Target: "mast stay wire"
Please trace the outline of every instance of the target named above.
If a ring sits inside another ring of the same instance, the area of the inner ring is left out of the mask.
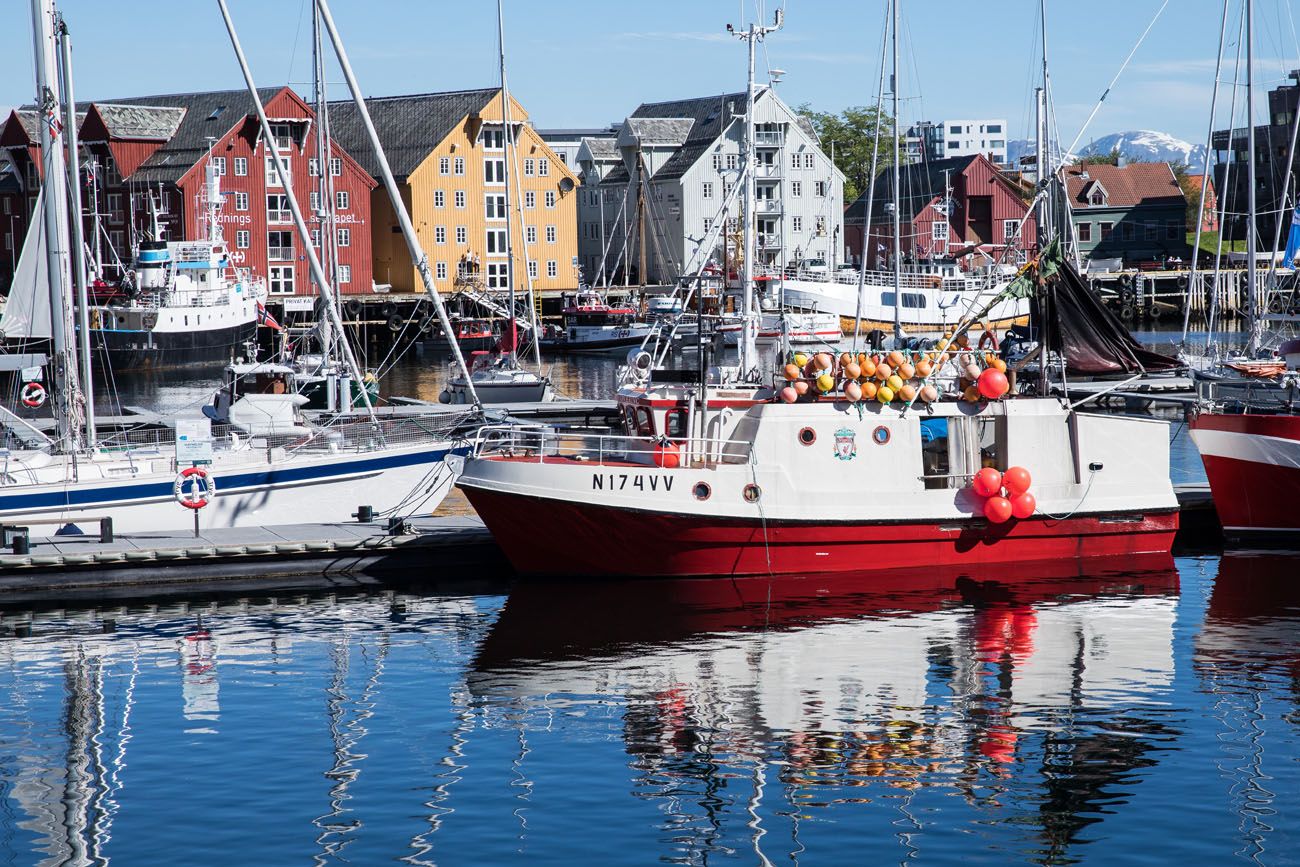
[[[1169,4],[1170,0],[1163,0],[1161,5],[1123,62],[1108,86],[1097,101],[1088,117],[1065,152],[1072,153],[1076,147],[1112,90],[1138,50]]]

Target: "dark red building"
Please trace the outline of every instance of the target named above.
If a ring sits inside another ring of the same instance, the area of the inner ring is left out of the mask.
[[[1034,253],[1036,246],[1036,221],[1032,216],[1025,220],[1029,204],[1020,185],[982,154],[944,159],[900,167],[898,200],[903,254],[914,259],[952,257],[966,267],[992,263],[1015,263]],[[877,176],[871,218],[866,214],[867,196],[864,192],[845,212],[846,247],[857,262],[862,262],[864,247],[863,236],[870,225],[866,256],[867,267],[886,267],[893,245],[892,170],[887,169]]]
[[[315,295],[304,248],[292,222],[286,198],[271,161],[273,151],[285,165],[313,235],[312,245],[319,246],[322,170],[330,173],[334,187],[341,292],[357,294],[373,292],[370,203],[375,182],[348,153],[332,141],[325,167],[318,165],[315,113],[292,89],[284,87],[259,90],[275,139],[273,150],[263,141],[253,102],[246,90],[180,94],[86,103],[79,128],[83,164],[91,167],[83,176],[87,242],[103,261],[110,277],[121,264],[129,264],[134,246],[151,231],[155,216],[165,230],[165,240],[198,240],[207,237],[207,191],[204,181],[210,160],[220,180],[219,224],[236,263],[265,280],[272,295]],[[39,136],[34,112],[17,109],[0,129],[0,143],[14,164],[13,177],[23,189],[8,193],[0,183],[0,207],[23,211],[22,227],[15,226],[14,242],[20,250],[39,174]],[[100,233],[94,233],[95,213],[99,214]]]

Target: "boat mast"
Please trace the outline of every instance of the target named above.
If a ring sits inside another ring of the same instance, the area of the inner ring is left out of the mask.
[[[507,259],[507,273],[510,349],[507,361],[511,368],[517,367],[517,345],[518,335],[516,317],[516,305],[513,224],[511,213],[510,181],[515,173],[511,164],[512,158],[517,158],[517,149],[511,147],[513,134],[505,67],[503,8],[502,0],[497,0],[499,52],[500,90],[504,156],[503,162],[507,174],[505,180],[506,245]],[[469,371],[465,369],[465,376],[469,379]]]
[[[1047,43],[1046,0],[1040,0],[1040,22],[1042,46],[1042,81],[1039,100],[1039,112],[1040,120],[1037,131],[1037,148],[1041,161],[1038,167],[1042,195],[1038,231],[1040,256],[1051,238],[1053,221],[1054,173],[1050,137],[1049,89]],[[1039,394],[1048,395],[1049,356],[1047,318],[1050,301],[1040,275],[1038,279],[1038,296]]]
[[[318,201],[317,214],[321,228],[321,242],[319,251],[322,258],[322,267],[333,286],[338,287],[338,256],[334,190],[330,168],[330,137],[324,57],[319,14],[313,3],[313,93],[316,113],[317,189]],[[330,316],[326,315],[319,320],[321,348],[326,367],[333,361],[335,340],[346,339],[346,334],[333,335]]]
[[[77,308],[78,348],[80,359],[81,386],[84,397],[85,443],[92,449],[97,438],[93,396],[88,307],[88,282],[82,206],[82,190],[80,176],[80,154],[72,72],[71,37],[65,20],[61,14],[56,14],[55,21],[60,50],[60,70],[61,98],[64,104],[68,153],[67,168],[69,204],[71,215],[71,264],[75,287]]]
[[[54,0],[32,0],[35,69],[37,89],[36,100],[42,160],[43,216],[47,242],[48,287],[53,361],[54,411],[56,422],[55,447],[61,451],[76,451],[80,446],[80,430],[75,421],[80,397],[75,357],[68,347],[67,336],[73,329],[67,303],[67,285],[69,280],[67,198],[64,150],[57,138],[61,125],[59,100],[51,85],[58,79],[54,41]]]
[[[752,22],[747,31],[735,35],[748,43],[747,101],[743,141],[743,235],[742,287],[743,293],[742,318],[742,335],[739,347],[739,370],[742,377],[748,374],[752,366],[757,365],[756,324],[753,308],[756,217],[755,172],[755,66],[756,44],[770,33],[779,30],[783,23],[783,12],[777,9],[773,26],[765,26]]]
[[[900,154],[898,129],[899,119],[899,73],[898,52],[899,0],[892,0],[892,73],[891,77],[892,107],[894,123],[893,138],[892,182],[893,188],[893,215],[892,222],[893,244],[894,298],[894,334],[896,341],[902,337],[901,314],[902,276],[901,225],[900,211],[902,199],[900,193]]]
[[[352,70],[346,52],[331,15],[327,0],[315,0],[334,49],[338,61],[358,110],[358,114],[374,151],[382,179],[391,201],[411,257],[415,263],[426,291],[435,306],[443,332],[448,335],[456,335],[431,274],[427,255],[422,249],[385,154],[379,140],[363,96]],[[450,343],[454,359],[462,371],[468,371],[458,340],[452,339]],[[470,376],[466,375],[466,386],[475,407],[481,414],[483,406]],[[225,12],[224,0],[218,0]],[[351,353],[345,342],[345,352]]]
[[[1246,236],[1248,285],[1247,290],[1247,311],[1249,326],[1249,334],[1246,350],[1248,356],[1253,356],[1258,348],[1260,324],[1257,308],[1257,281],[1256,252],[1257,248],[1256,153],[1255,128],[1253,118],[1253,0],[1246,0],[1246,106],[1245,113],[1247,132],[1247,213]]]
[[[292,178],[279,158],[270,124],[239,40],[225,0],[217,0],[231,40],[232,46],[257,113],[261,135],[270,154],[280,186],[284,189],[293,221],[303,243],[312,276],[317,285],[329,315],[334,319],[333,324],[340,334],[344,331],[334,302],[333,289],[325,275],[316,251],[310,242],[310,234],[292,185]],[[350,344],[342,340],[341,345],[348,371],[360,385],[358,390],[368,415],[377,422],[367,389],[362,381],[360,370]]]

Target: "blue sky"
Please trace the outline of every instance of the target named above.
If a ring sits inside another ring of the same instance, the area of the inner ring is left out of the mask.
[[[600,126],[622,118],[640,102],[694,96],[744,88],[744,48],[723,29],[755,10],[754,0],[566,0],[560,3],[506,0],[508,68],[512,89],[540,127]],[[904,0],[903,65],[904,118],[1006,117],[1012,137],[1022,137],[1031,123],[1038,50],[1037,0]],[[242,83],[214,0],[63,0],[61,7],[73,29],[77,94],[84,99],[238,87]],[[497,81],[495,3],[490,0],[334,0],[332,7],[362,85],[370,96],[492,86]],[[1205,141],[1221,4],[1216,0],[1172,0],[1083,139],[1125,129],[1158,129],[1195,143]],[[771,67],[787,71],[779,90],[786,102],[830,110],[875,101],[885,1],[786,0],[786,29],[771,37],[759,59],[760,81]],[[1068,144],[1164,0],[1049,0],[1049,44],[1060,134]],[[305,89],[310,76],[309,0],[228,0],[259,86],[290,82]],[[31,44],[26,3],[14,3],[0,37],[0,107],[31,101]],[[1287,69],[1298,68],[1293,27],[1284,0],[1258,2],[1259,74],[1264,84],[1276,83]],[[333,74],[335,94],[343,95],[340,74]]]

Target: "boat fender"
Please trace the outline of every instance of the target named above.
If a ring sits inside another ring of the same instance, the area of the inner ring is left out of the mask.
[[[444,404],[451,404],[451,393],[445,389],[439,394],[438,399],[439,403]]]
[[[39,408],[45,403],[47,395],[46,389],[41,383],[34,381],[29,381],[23,385],[20,394],[21,401],[26,406],[30,408]]]
[[[984,331],[979,340],[979,349],[990,349],[996,352],[999,347],[999,343],[995,333],[990,329]]]
[[[189,467],[182,470],[175,479],[173,489],[175,500],[184,507],[197,510],[206,506],[216,494],[215,480],[206,470],[200,467]]]
[[[396,304],[392,302],[386,302],[381,305],[380,311],[382,316],[389,318],[397,314],[398,310]]]
[[[387,324],[390,331],[395,332],[401,331],[404,325],[404,321],[400,315],[395,312],[388,317]]]
[[[1188,275],[1179,275],[1176,279],[1176,286],[1181,289],[1186,289],[1189,283]]]
[[[351,318],[359,318],[363,310],[363,303],[358,299],[353,299],[347,300],[345,307],[346,311]]]

